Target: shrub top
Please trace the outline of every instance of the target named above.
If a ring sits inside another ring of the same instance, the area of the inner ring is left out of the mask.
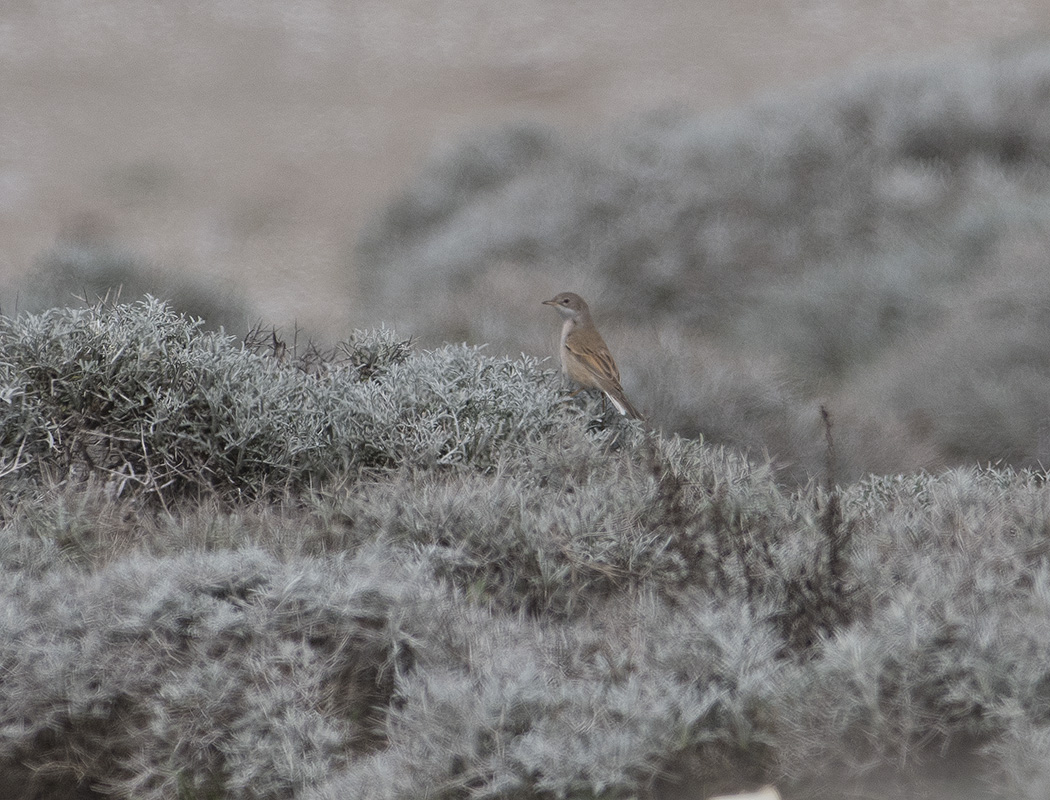
[[[549,373],[533,359],[490,358],[467,346],[446,346],[433,351],[414,352],[390,330],[359,332],[333,353],[317,358],[286,361],[223,333],[204,331],[200,320],[179,315],[154,298],[131,304],[102,304],[86,309],[55,308],[40,314],[0,318],[0,481],[19,483],[93,476],[107,480],[114,492],[145,491],[160,497],[210,492],[252,498],[375,471],[448,468],[489,471],[533,445],[581,438],[584,415],[563,400]]]

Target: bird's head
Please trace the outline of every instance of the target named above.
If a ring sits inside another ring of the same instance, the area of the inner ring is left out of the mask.
[[[572,318],[587,310],[587,304],[580,295],[570,292],[563,292],[551,299],[543,302],[543,304],[552,306],[557,309],[562,316],[566,318]]]

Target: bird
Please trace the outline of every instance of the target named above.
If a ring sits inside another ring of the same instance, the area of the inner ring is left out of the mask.
[[[606,396],[622,416],[641,420],[642,416],[627,398],[621,385],[619,371],[606,343],[593,323],[587,303],[576,293],[564,292],[542,303],[554,307],[564,319],[560,340],[559,351],[563,374],[583,388],[597,388]]]

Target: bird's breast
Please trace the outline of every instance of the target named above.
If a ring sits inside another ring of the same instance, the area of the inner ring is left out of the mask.
[[[570,374],[570,370],[568,362],[571,357],[567,350],[566,346],[567,340],[574,327],[573,319],[567,319],[564,323],[561,332],[559,347],[559,354],[563,373]]]

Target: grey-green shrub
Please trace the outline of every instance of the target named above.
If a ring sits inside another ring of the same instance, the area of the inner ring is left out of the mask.
[[[85,309],[55,309],[39,314],[0,319],[0,456],[8,481],[97,477],[107,481],[116,494],[137,489],[162,497],[216,492],[251,498],[377,470],[443,466],[493,470],[502,458],[562,429],[572,417],[578,421],[569,437],[583,435],[579,407],[564,403],[552,376],[531,360],[488,358],[477,349],[451,346],[407,357],[390,330],[358,335],[336,359],[311,374],[243,346],[227,335],[203,331],[199,322],[177,314],[153,299],[130,305],[98,305]]]
[[[1043,474],[991,470],[877,478],[836,490],[782,491],[769,472],[720,449],[677,439],[642,441],[633,449],[565,447],[555,437],[489,471],[440,467],[385,472],[283,505],[209,506],[169,498],[168,512],[73,481],[0,509],[0,649],[6,677],[0,689],[0,774],[57,796],[72,785],[122,797],[185,796],[350,798],[436,796],[702,796],[774,781],[788,797],[870,796],[889,786],[899,796],[952,791],[965,797],[1039,797],[1047,775],[1040,738],[1046,719],[1049,495]],[[846,530],[837,578],[829,546]]]
[[[416,579],[375,557],[341,565],[300,562],[290,568],[261,552],[252,550],[161,558],[128,557],[89,575],[60,569],[29,581],[5,571],[2,659],[5,675],[0,707],[5,732],[0,738],[0,792],[5,796],[47,796],[87,775],[89,789],[125,797],[286,797],[319,780],[357,751],[368,751],[382,735],[382,709],[390,705],[396,672],[410,664],[408,641],[391,612]]]

